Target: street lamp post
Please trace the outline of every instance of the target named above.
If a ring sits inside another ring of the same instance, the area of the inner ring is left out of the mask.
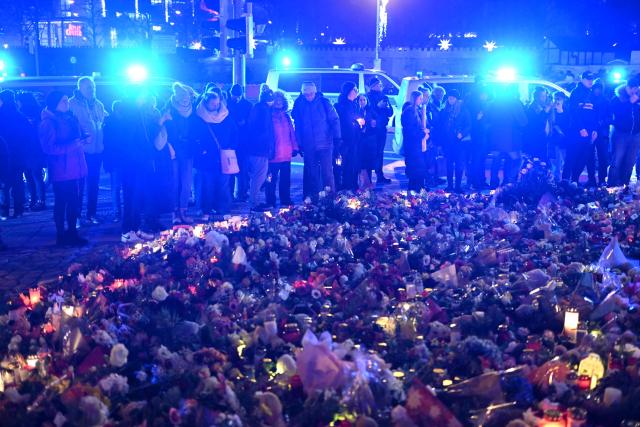
[[[379,70],[381,69],[381,59],[379,53],[382,33],[381,18],[381,12],[382,0],[376,0],[376,33],[375,48],[374,69]]]

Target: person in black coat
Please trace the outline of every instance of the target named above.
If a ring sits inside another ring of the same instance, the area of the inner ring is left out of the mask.
[[[413,91],[410,97],[410,101],[404,105],[401,118],[403,139],[403,146],[406,167],[405,171],[408,178],[408,190],[418,192],[426,188],[427,168],[424,154],[426,151],[426,143],[424,140],[426,133],[422,121],[420,109],[422,108],[423,100],[422,92],[418,91]]]
[[[369,83],[369,91],[367,95],[369,99],[369,104],[374,111],[377,117],[376,136],[376,178],[378,184],[386,184],[392,182],[383,175],[382,166],[383,168],[384,153],[387,137],[387,129],[389,120],[393,115],[393,109],[388,98],[383,92],[383,86],[381,80],[374,76]]]
[[[128,130],[124,127],[126,122],[123,116],[123,101],[117,100],[112,103],[111,114],[105,118],[103,129],[104,135],[104,143],[103,166],[105,170],[110,176],[111,198],[114,221],[117,222],[122,218],[122,170],[121,159],[125,151],[124,142],[124,136]]]
[[[572,182],[578,182],[581,174],[588,162],[591,153],[594,149],[594,143],[598,136],[598,106],[592,90],[593,82],[595,75],[589,71],[582,73],[581,81],[571,93],[568,107],[571,117],[571,131],[570,135],[568,157],[567,161],[570,166],[572,171],[571,178]],[[593,181],[589,185],[596,185]]]
[[[487,132],[487,114],[490,98],[489,88],[481,82],[478,82],[468,98],[467,104],[471,122],[471,143],[469,165],[468,179],[475,189],[481,190],[487,187],[485,172],[485,165],[488,153]]]
[[[38,134],[38,130],[41,118],[42,107],[38,102],[33,92],[21,91],[16,96],[16,103],[20,112],[26,117],[29,123],[29,131],[28,138],[26,142],[27,150],[25,175],[30,196],[30,201],[29,206],[32,211],[44,210],[46,207],[45,203],[46,195],[46,184],[44,180],[44,169],[46,166],[46,160],[39,142]]]
[[[238,145],[237,156],[240,170],[238,174],[230,177],[230,187],[236,199],[240,201],[246,201],[248,197],[249,186],[248,167],[248,157],[246,153],[246,146],[248,141],[249,135],[248,125],[250,113],[253,107],[252,103],[245,98],[242,86],[238,84],[234,84],[229,92],[229,96],[227,105],[230,117],[234,120],[238,130]]]
[[[439,118],[438,131],[441,138],[447,164],[447,191],[461,191],[462,185],[462,177],[466,163],[466,157],[469,149],[471,125],[468,112],[460,98],[459,92],[454,89],[448,93],[447,103]]]
[[[552,104],[548,98],[548,92],[542,87],[536,87],[534,90],[531,103],[527,107],[527,120],[528,122],[525,134],[524,148],[524,152],[532,158],[547,160],[547,140],[551,130],[549,121]]]
[[[364,119],[364,126],[362,130],[358,145],[357,161],[358,163],[358,184],[361,189],[368,189],[372,188],[371,179],[372,172],[375,168],[376,145],[377,117],[368,102],[368,97],[364,94],[360,94],[356,100],[358,107],[358,118]]]
[[[605,186],[608,172],[609,162],[609,144],[611,119],[610,102],[604,92],[604,85],[601,79],[595,79],[592,89],[594,98],[594,105],[597,112],[597,137],[594,143],[596,149],[591,151],[587,164],[587,169],[590,182],[595,183],[600,186]]]
[[[273,91],[266,85],[262,85],[259,101],[252,109],[249,117],[248,128],[249,135],[245,147],[245,152],[247,156],[247,160],[249,180],[249,202],[251,210],[260,211],[264,211],[271,207],[266,202],[260,203],[258,201],[260,191],[268,176],[269,164],[269,160],[273,159],[275,154],[275,139],[273,119]]]
[[[567,145],[568,147],[567,137],[570,125],[570,119],[569,114],[566,110],[565,103],[567,98],[564,92],[558,91],[553,94],[553,107],[551,111],[550,118],[551,133],[550,136],[550,154],[554,177],[557,182],[564,180],[569,180],[571,173],[570,168],[565,167],[565,163],[567,154]]]
[[[24,189],[23,174],[26,167],[26,161],[27,155],[25,142],[30,138],[30,124],[26,117],[18,111],[14,92],[10,90],[5,90],[0,93],[0,137],[2,137],[7,145],[10,161],[4,188],[3,187],[4,199],[4,204],[0,215],[4,218],[9,217],[11,198],[13,195],[14,211],[13,217],[19,217],[23,215],[25,199]]]
[[[612,187],[625,185],[629,184],[632,171],[640,150],[640,74],[628,80],[626,84],[619,86],[616,90],[616,95],[611,102],[610,106],[613,120],[613,132],[612,137],[613,155],[607,183]]]
[[[344,82],[337,102],[334,106],[340,119],[340,124],[342,140],[340,145],[335,147],[335,156],[334,177],[337,190],[348,190],[355,191],[358,187],[357,182],[358,164],[357,149],[361,136],[364,123],[363,118],[358,116],[358,104],[355,102],[358,95],[357,85],[353,82]]]

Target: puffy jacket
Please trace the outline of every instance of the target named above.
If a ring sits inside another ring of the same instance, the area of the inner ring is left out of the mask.
[[[102,103],[98,99],[88,100],[85,98],[76,90],[73,97],[69,99],[69,106],[71,111],[77,118],[80,124],[81,131],[89,136],[83,146],[86,153],[91,154],[98,154],[104,152],[103,131],[103,124],[105,119],[108,115]]]
[[[235,123],[229,115],[219,123],[207,123],[196,114],[191,115],[192,123],[192,137],[196,143],[197,151],[194,161],[197,168],[208,171],[221,172],[220,149],[237,149],[237,128]]]
[[[87,175],[87,166],[82,143],[79,138],[81,137],[80,128],[77,118],[70,113],[53,113],[46,109],[42,113],[42,119],[39,130],[39,138],[43,151],[48,157],[49,172],[53,182],[69,181],[82,178]]]
[[[341,139],[341,132],[339,118],[337,113],[328,99],[324,97],[321,93],[317,93],[315,98],[310,102],[301,94],[294,103],[292,115],[299,144],[303,150],[316,149],[332,149],[333,145],[333,139]]]
[[[191,159],[194,157],[196,149],[195,143],[190,137],[190,130],[189,128],[192,122],[191,118],[195,113],[195,107],[193,110],[191,115],[187,117],[182,116],[169,102],[167,110],[171,115],[172,119],[165,122],[165,126],[167,131],[167,141],[175,150],[177,158],[184,159]]]
[[[613,125],[616,132],[627,133],[634,135],[640,133],[640,101],[633,103],[630,102],[629,96],[625,89],[625,84],[616,88],[616,95],[611,102],[610,107],[613,117]]]

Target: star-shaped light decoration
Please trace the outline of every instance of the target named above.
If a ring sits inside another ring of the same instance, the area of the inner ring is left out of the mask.
[[[337,45],[346,45],[346,41],[345,38],[336,38],[335,41],[332,42],[332,44]]]
[[[489,52],[491,52],[498,47],[495,41],[485,41],[483,48],[484,48]]]
[[[439,49],[443,51],[446,51],[450,49],[452,45],[451,40],[449,39],[441,39],[438,45]]]

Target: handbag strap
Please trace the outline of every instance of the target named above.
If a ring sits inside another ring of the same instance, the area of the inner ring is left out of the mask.
[[[208,122],[207,124],[207,128],[217,147],[220,152],[221,148],[221,147],[217,138],[217,137],[214,132],[211,128],[211,126]]]

